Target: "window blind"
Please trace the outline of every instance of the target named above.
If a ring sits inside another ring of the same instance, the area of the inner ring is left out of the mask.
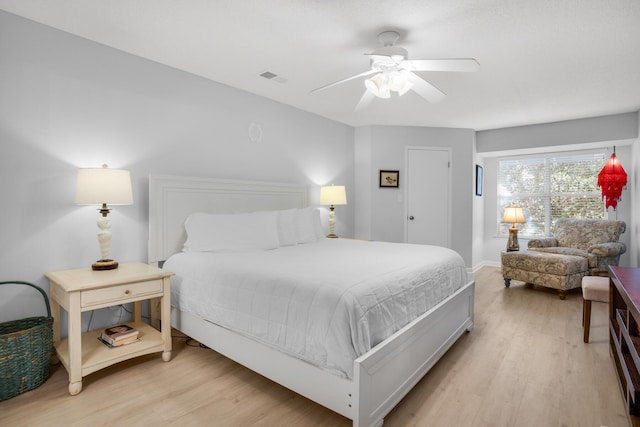
[[[587,218],[604,219],[605,211],[600,191],[597,186],[597,176],[606,161],[606,153],[602,151],[589,153],[554,153],[518,158],[503,158],[498,161],[497,197],[498,209],[498,236],[507,236],[510,225],[501,223],[504,208],[513,204],[523,207],[526,223],[518,225],[520,237],[542,237],[550,235],[556,220],[560,218]]]

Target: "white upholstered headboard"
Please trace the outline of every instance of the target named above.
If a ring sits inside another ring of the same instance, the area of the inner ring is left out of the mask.
[[[149,224],[148,263],[154,263],[166,260],[169,256],[182,250],[185,239],[184,222],[189,214],[195,212],[224,213],[234,213],[295,208],[302,208],[308,206],[308,186],[304,185],[215,179],[209,178],[160,175],[149,175]]]

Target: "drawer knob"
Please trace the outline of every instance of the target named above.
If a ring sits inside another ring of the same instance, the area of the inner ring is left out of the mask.
[[[130,290],[125,290],[124,294],[125,293],[127,295],[131,294],[130,293]]]

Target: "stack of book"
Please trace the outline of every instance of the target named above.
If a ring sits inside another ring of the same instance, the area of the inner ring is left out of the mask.
[[[139,341],[139,331],[131,326],[124,324],[113,326],[102,331],[98,339],[110,348],[117,347]]]

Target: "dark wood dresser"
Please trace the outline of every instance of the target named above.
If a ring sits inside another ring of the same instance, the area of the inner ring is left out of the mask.
[[[640,312],[640,268],[633,268],[610,266],[610,351],[615,363],[619,381],[632,426],[640,426]]]

